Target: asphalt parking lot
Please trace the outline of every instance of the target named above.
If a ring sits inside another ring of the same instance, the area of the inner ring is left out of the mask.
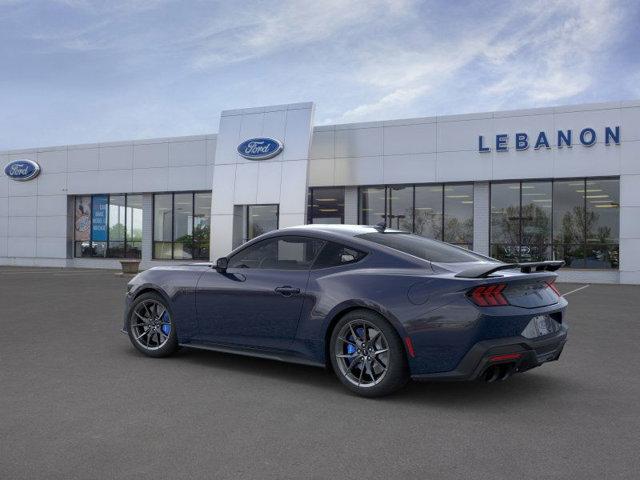
[[[314,368],[216,353],[183,349],[174,357],[156,360],[141,356],[120,332],[125,278],[108,271],[40,269],[0,267],[0,479],[184,478],[280,479],[284,478],[521,479],[631,479],[640,477],[640,287],[592,285],[569,295],[570,338],[561,360],[501,383],[414,383],[395,396],[372,401],[350,395],[329,372]],[[563,294],[582,285],[560,284]]]

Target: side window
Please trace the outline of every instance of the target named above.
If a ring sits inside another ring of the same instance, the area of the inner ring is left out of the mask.
[[[290,237],[279,237],[265,240],[244,249],[230,258],[228,268],[274,269],[281,270],[302,270],[309,269],[324,243],[320,240],[301,237],[288,236]]]
[[[352,248],[339,244],[328,241],[318,256],[313,266],[314,269],[326,268],[354,263],[362,259],[366,254]]]

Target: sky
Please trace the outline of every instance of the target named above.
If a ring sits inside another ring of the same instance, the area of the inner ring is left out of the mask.
[[[0,150],[44,146],[217,133],[220,112],[226,109],[309,101],[316,102],[315,124],[330,124],[634,99],[640,99],[640,1],[572,0],[489,1],[345,0],[207,1],[173,0],[59,0],[37,1],[0,0]]]

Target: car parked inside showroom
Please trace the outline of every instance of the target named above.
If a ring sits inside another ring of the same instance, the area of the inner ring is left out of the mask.
[[[172,354],[180,347],[199,348],[331,368],[343,385],[357,394],[369,397],[387,395],[401,388],[409,380],[502,380],[559,358],[567,338],[565,311],[567,303],[553,283],[563,262],[551,261],[508,264],[450,244],[379,226],[344,225],[310,225],[280,229],[255,238],[214,263],[154,267],[135,276],[127,286],[124,330],[137,350],[154,358]]]

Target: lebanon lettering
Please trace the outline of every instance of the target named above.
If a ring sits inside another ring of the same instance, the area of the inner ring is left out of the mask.
[[[483,153],[490,152],[494,147],[496,152],[506,152],[511,147],[518,151],[528,150],[530,147],[536,150],[556,148],[570,148],[575,144],[579,144],[583,146],[588,147],[595,145],[598,140],[598,133],[594,128],[586,127],[579,131],[574,131],[570,129],[564,130],[557,130],[556,135],[548,134],[543,130],[534,135],[524,132],[516,133],[511,140],[508,134],[502,133],[495,135],[495,141],[486,140],[481,134],[478,138],[478,152]],[[619,125],[614,127],[606,127],[602,133],[606,147],[612,144],[620,145],[621,134]]]

